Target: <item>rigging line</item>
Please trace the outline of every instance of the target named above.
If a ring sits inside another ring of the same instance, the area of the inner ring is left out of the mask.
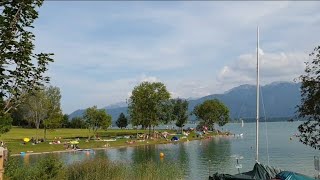
[[[266,115],[264,102],[262,90],[262,87],[260,87],[261,100],[264,114],[265,125],[266,139],[266,147],[267,157],[268,167],[269,165],[269,158],[270,160],[269,155],[269,150],[268,143],[269,145],[268,135],[268,131],[267,120]]]

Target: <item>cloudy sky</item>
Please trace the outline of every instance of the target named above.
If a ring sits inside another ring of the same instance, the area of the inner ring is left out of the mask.
[[[95,105],[102,107],[119,102],[123,102],[129,97],[133,87],[145,80],[163,82],[174,97],[199,97],[215,93],[221,93],[237,85],[255,83],[255,76],[256,26],[260,26],[261,72],[261,80],[263,85],[274,81],[291,81],[304,71],[304,62],[309,60],[308,55],[316,45],[320,45],[320,2],[256,2],[252,1],[240,2],[197,2],[187,1],[167,2],[149,2],[73,1],[68,2],[58,1],[47,1],[39,10],[39,18],[35,24],[35,30],[37,51],[53,52],[55,61],[50,67],[51,84],[60,87],[62,94],[62,106],[64,113],[68,113]]]

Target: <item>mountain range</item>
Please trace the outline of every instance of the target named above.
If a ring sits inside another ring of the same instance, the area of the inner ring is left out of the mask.
[[[300,104],[301,97],[300,94],[300,83],[284,82],[275,82],[261,87],[260,94],[260,115],[263,117],[273,118],[278,117],[295,117],[296,106]],[[222,94],[214,94],[207,96],[195,99],[188,98],[189,106],[187,111],[192,112],[195,106],[202,103],[206,100],[213,99],[218,99],[224,103],[228,107],[230,111],[230,116],[232,119],[239,118],[251,118],[255,117],[256,111],[256,86],[254,85],[245,84],[231,89]],[[107,106],[105,108],[108,114],[112,115],[112,122],[116,121],[121,112],[127,114],[127,105],[124,101],[119,103]],[[85,110],[81,109],[75,111],[69,115],[69,119],[76,117],[81,117]],[[193,120],[196,118],[191,115],[190,119]]]

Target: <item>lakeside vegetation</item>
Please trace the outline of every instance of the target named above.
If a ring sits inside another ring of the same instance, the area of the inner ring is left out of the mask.
[[[97,131],[100,140],[88,140],[88,136],[90,136],[89,131],[85,129],[58,129],[52,130],[47,132],[47,141],[43,142],[33,145],[32,142],[24,142],[23,139],[27,137],[32,138],[36,130],[37,129],[30,129],[14,127],[9,132],[1,136],[1,139],[5,141],[11,155],[16,154],[20,154],[21,152],[30,153],[50,152],[57,151],[66,151],[66,144],[64,144],[79,138],[78,142],[79,142],[78,146],[82,149],[103,148],[108,148],[126,146],[136,146],[143,145],[156,144],[171,143],[170,139],[174,136],[179,137],[179,142],[184,142],[198,139],[209,138],[218,134],[215,132],[208,133],[202,136],[197,136],[196,132],[192,131],[190,133],[186,138],[180,138],[185,135],[181,134],[176,134],[176,131],[172,130],[159,130],[156,132],[160,133],[165,131],[171,133],[165,138],[156,138],[150,139],[136,138],[137,133],[142,135],[148,132],[148,130],[138,130],[116,129],[111,129],[107,131],[101,130]],[[108,142],[102,140],[106,140],[109,139],[116,139],[116,141],[112,141]],[[51,143],[58,140],[59,139],[60,143],[58,144]],[[132,138],[127,137],[131,136]]]
[[[134,164],[130,164],[122,162],[115,162],[107,159],[97,158],[86,160],[68,165],[64,165],[60,160],[51,155],[40,158],[35,164],[22,164],[17,161],[19,160],[11,160],[7,163],[7,167],[5,173],[5,179],[16,180],[24,179],[27,180],[47,180],[51,179],[70,180],[80,180],[103,179],[117,180],[122,179],[147,180],[154,179],[183,179],[183,171],[181,171],[178,164],[164,161],[158,162],[151,161]]]

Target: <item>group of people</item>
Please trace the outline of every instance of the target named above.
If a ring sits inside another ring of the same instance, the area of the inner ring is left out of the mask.
[[[50,143],[48,144],[61,144],[61,137],[57,138],[56,136],[53,141]]]
[[[79,144],[73,144],[69,142],[64,142],[63,144],[65,149],[68,150],[75,150],[80,149],[78,145]]]

